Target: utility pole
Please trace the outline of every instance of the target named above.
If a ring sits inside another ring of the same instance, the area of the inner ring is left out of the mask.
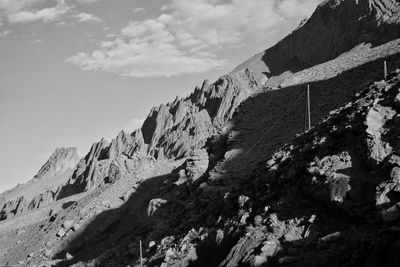
[[[385,59],[384,64],[384,79],[388,78],[387,77],[387,62]]]
[[[142,250],[142,242],[140,239],[140,266],[143,267],[143,263]]]
[[[311,129],[311,125],[310,104],[310,87],[308,83],[307,88],[307,94],[306,111],[305,130],[308,131]]]

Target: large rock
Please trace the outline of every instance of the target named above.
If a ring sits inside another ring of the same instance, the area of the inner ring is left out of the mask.
[[[40,208],[56,200],[57,193],[52,191],[47,191],[45,192],[40,194],[34,197],[29,204],[29,210],[32,210]]]
[[[204,149],[200,149],[202,150],[197,150],[192,152],[189,157],[186,161],[184,165],[185,171],[185,173],[188,179],[192,182],[194,182],[199,178],[207,171],[209,163],[209,159],[207,151]]]
[[[5,203],[2,207],[0,213],[0,220],[4,220],[8,218],[24,212],[27,210],[28,206],[27,200],[22,196],[16,200],[11,200]]]
[[[366,120],[368,138],[367,141],[370,152],[370,158],[377,164],[381,163],[390,153],[392,149],[389,143],[382,141],[382,135],[386,130],[384,127],[387,121],[391,120],[396,113],[391,107],[383,107],[377,104],[373,107],[369,109]]]
[[[159,198],[150,200],[148,205],[147,212],[148,216],[152,216],[157,210],[158,209],[163,205],[167,203],[169,201]]]

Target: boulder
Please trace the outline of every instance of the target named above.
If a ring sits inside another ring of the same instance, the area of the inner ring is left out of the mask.
[[[65,236],[66,235],[66,231],[63,229],[59,229],[59,230],[56,234],[56,236],[61,238]]]
[[[147,212],[148,216],[152,216],[157,210],[158,209],[163,205],[167,203],[169,201],[159,198],[150,200],[148,205]]]
[[[185,173],[188,179],[192,182],[194,182],[199,178],[207,171],[209,163],[209,159],[207,151],[204,149],[200,149],[202,150],[196,150],[191,152],[189,157],[186,161],[184,165],[185,171]]]
[[[62,227],[67,230],[71,228],[74,224],[74,221],[72,220],[68,220],[66,221],[62,224]]]

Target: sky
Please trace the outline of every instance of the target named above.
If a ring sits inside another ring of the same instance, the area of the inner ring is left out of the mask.
[[[57,147],[77,147],[80,156],[84,156],[89,150],[91,145],[103,137],[111,141],[121,130],[130,131],[139,128],[152,107],[187,95],[206,78],[212,82],[251,56],[268,48],[288,34],[305,18],[310,17],[320,0],[0,0],[0,192],[31,179]]]

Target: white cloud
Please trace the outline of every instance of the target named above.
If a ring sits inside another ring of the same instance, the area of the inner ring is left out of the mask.
[[[101,0],[77,0],[78,3],[85,4],[92,4]]]
[[[54,21],[58,21],[57,25],[68,24],[60,19],[67,17],[78,19],[78,22],[85,22],[98,23],[103,21],[100,18],[92,14],[84,12],[77,13],[76,11],[69,11],[77,7],[72,0],[66,3],[66,0],[51,0],[53,1],[45,0],[0,0],[0,22],[2,17],[10,23],[25,23],[39,21],[45,22]],[[75,2],[91,4],[99,0],[74,0]]]
[[[0,0],[0,13],[6,18],[9,23],[21,23],[39,21],[46,22],[58,20],[62,15],[66,14],[71,7],[66,4],[64,0],[60,0],[54,1],[55,5],[50,7],[38,8],[36,7],[46,1],[42,0]]]
[[[227,61],[216,57],[222,48],[228,48],[238,46],[245,40],[262,37],[266,38],[272,27],[286,20],[299,20],[310,14],[319,0],[199,0],[173,0],[170,4],[162,7],[163,14],[156,18],[139,21],[132,21],[122,29],[117,36],[101,43],[98,49],[89,53],[79,53],[66,60],[77,65],[85,70],[104,71],[118,74],[123,76],[144,77],[171,76],[190,73],[199,73],[222,67]]]
[[[98,17],[92,14],[84,12],[82,12],[73,16],[78,19],[78,22],[83,23],[83,22],[98,23],[102,22],[102,20]]]
[[[130,133],[136,130],[137,129],[141,128],[141,127],[145,120],[144,118],[133,118],[123,129],[123,131],[127,133]]]
[[[124,76],[141,77],[162,76],[167,77],[187,73],[198,73],[222,66],[224,61],[216,59],[214,55],[204,51],[187,51],[181,48],[181,44],[174,34],[167,29],[166,25],[157,20],[148,20],[140,22],[132,22],[126,27],[122,29],[119,37],[110,41],[103,41],[99,50],[96,50],[89,54],[83,53],[78,53],[66,61],[76,64],[85,70],[91,70],[111,72]]]

